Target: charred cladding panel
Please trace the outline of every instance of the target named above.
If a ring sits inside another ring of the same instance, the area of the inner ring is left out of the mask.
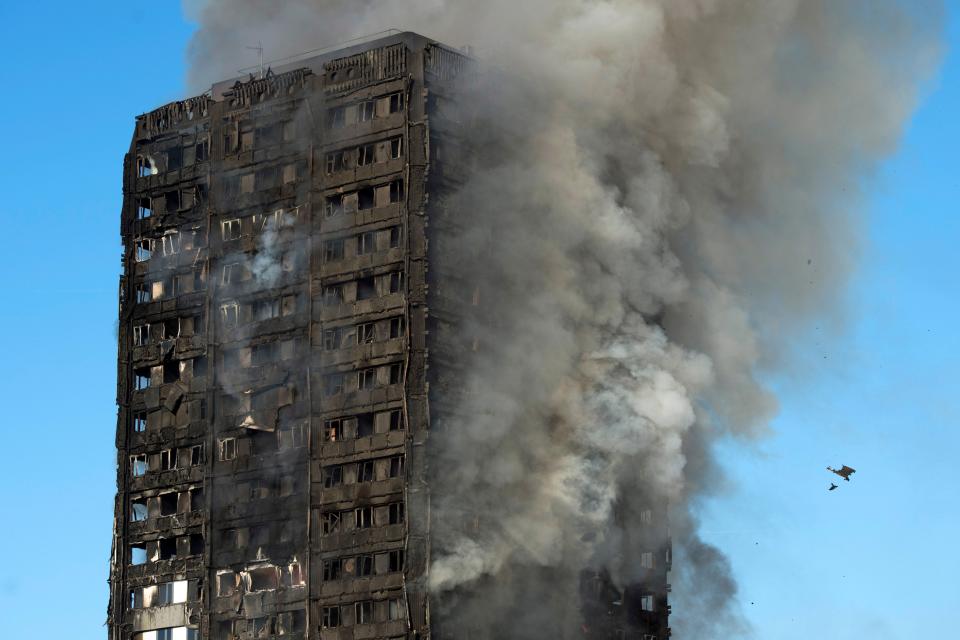
[[[313,58],[285,70],[216,85],[210,94],[168,105],[138,118],[131,146],[124,163],[118,376],[118,468],[108,624],[110,640],[305,638],[464,638],[460,629],[442,633],[431,617],[427,580],[432,539],[426,447],[431,417],[448,411],[458,390],[456,329],[461,311],[442,296],[466,275],[430,270],[429,218],[440,228],[455,215],[443,206],[445,194],[456,190],[466,166],[452,150],[461,148],[452,123],[431,107],[466,65],[464,56],[414,34],[402,34]],[[598,578],[585,577],[585,590],[604,607]],[[430,241],[443,242],[443,232],[431,232]]]

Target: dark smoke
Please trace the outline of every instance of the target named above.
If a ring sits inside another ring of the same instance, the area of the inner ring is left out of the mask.
[[[435,590],[472,594],[475,621],[508,611],[516,624],[513,638],[541,638],[546,624],[577,629],[576,584],[581,567],[604,563],[617,583],[629,583],[637,567],[637,511],[651,501],[669,499],[678,561],[673,579],[683,608],[675,608],[674,625],[680,638],[742,637],[749,632],[739,618],[729,562],[696,536],[695,498],[715,486],[718,475],[710,444],[719,437],[755,438],[764,434],[778,403],[758,380],[760,370],[786,366],[790,342],[817,316],[834,314],[861,244],[860,189],[880,159],[891,153],[938,56],[940,3],[935,0],[528,0],[287,1],[211,0],[185,3],[200,27],[190,47],[190,83],[197,91],[237,72],[250,44],[262,40],[270,59],[394,27],[417,31],[454,46],[471,44],[485,69],[474,92],[463,97],[475,167],[457,200],[466,226],[452,251],[480,284],[482,312],[470,330],[482,345],[472,363],[462,413],[473,417],[435,438],[433,465],[448,481],[433,490],[436,522],[465,508],[498,523],[476,539],[441,535],[430,578]]]

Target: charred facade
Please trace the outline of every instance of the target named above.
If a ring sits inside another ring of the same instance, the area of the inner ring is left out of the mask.
[[[443,490],[429,481],[428,434],[439,413],[456,411],[444,393],[456,387],[458,352],[471,346],[455,329],[470,296],[446,294],[471,290],[468,276],[434,255],[444,233],[456,233],[458,214],[445,205],[466,171],[460,120],[446,110],[455,79],[469,62],[461,53],[407,32],[323,55],[249,79],[218,84],[202,96],[164,106],[140,117],[124,164],[118,378],[118,474],[108,616],[109,640],[427,638],[468,638],[468,634],[437,622],[439,608],[427,598],[431,537],[430,490]],[[583,584],[584,612],[598,623],[583,628],[589,638],[664,638],[666,634],[666,572],[629,595],[615,589],[603,575],[587,572]]]

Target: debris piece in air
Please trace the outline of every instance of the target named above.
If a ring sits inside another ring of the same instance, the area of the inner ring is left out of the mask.
[[[857,471],[849,466],[844,465],[840,470],[828,466],[827,470],[832,472],[843,478],[844,480],[849,482],[851,475]]]
[[[834,483],[831,483],[831,485],[829,489],[827,490],[832,491],[833,491],[837,489],[838,487],[839,486]]]

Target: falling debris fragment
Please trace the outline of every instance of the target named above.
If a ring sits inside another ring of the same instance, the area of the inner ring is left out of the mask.
[[[838,487],[839,486],[834,483],[831,483],[831,485],[829,489],[827,490],[832,491],[833,491],[837,489]]]
[[[844,480],[849,482],[851,475],[857,471],[849,466],[844,465],[841,469],[838,470],[828,466],[826,470],[830,471],[843,478]]]

